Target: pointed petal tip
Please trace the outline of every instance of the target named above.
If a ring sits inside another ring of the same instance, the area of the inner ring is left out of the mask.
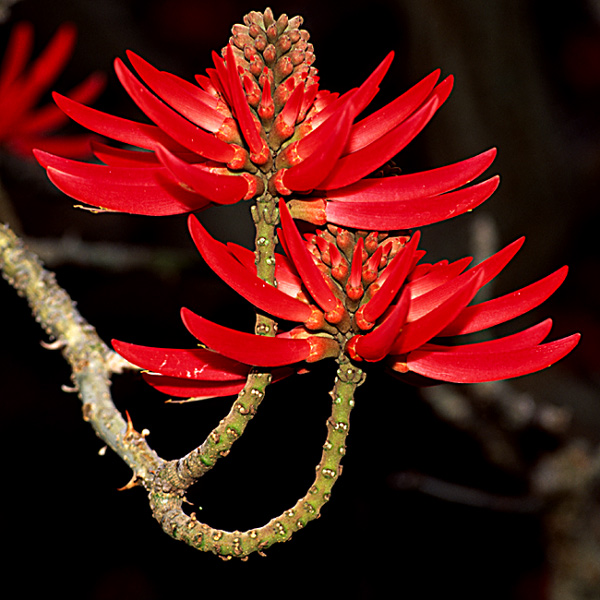
[[[467,353],[441,352],[419,350],[409,353],[406,363],[410,371],[441,381],[457,383],[477,383],[502,380],[535,373],[551,366],[563,358],[575,348],[581,336],[578,332],[565,338],[527,348],[505,352],[480,353],[476,352]]]

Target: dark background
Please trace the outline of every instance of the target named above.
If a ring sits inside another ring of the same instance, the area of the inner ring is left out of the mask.
[[[116,455],[98,455],[102,445],[82,419],[77,398],[60,390],[71,381],[61,354],[40,347],[44,335],[30,317],[25,302],[6,285],[0,291],[5,327],[1,360],[0,447],[3,455],[4,587],[21,589],[18,598],[43,593],[85,599],[235,598],[247,593],[262,597],[431,598],[455,592],[463,598],[539,598],[545,574],[545,544],[539,513],[470,506],[468,493],[456,502],[390,486],[393,473],[416,472],[487,493],[520,498],[528,495],[528,481],[489,463],[474,439],[441,420],[415,390],[375,372],[359,391],[343,474],[322,517],[288,543],[271,548],[266,556],[229,564],[170,540],[152,519],[142,489],[118,492],[131,474]],[[525,234],[529,241],[495,286],[498,294],[527,284],[568,262],[572,270],[564,286],[533,318],[554,317],[554,338],[580,330],[585,337],[576,351],[551,371],[517,380],[515,389],[539,402],[568,406],[576,434],[595,443],[600,419],[598,396],[598,248],[596,244],[600,151],[598,104],[600,93],[600,18],[598,4],[581,0],[558,3],[513,0],[379,1],[365,3],[271,2],[274,13],[302,14],[314,45],[323,88],[342,92],[360,83],[392,48],[397,55],[374,106],[381,106],[434,69],[456,76],[455,92],[423,134],[397,160],[403,170],[424,170],[463,159],[496,145],[500,151],[492,169],[503,176],[499,192],[475,213],[426,229],[423,244],[432,259],[497,248]],[[193,344],[177,317],[182,304],[222,324],[251,327],[252,310],[215,280],[194,254],[182,217],[152,218],[121,215],[98,215],[72,209],[72,202],[49,184],[40,166],[4,156],[0,175],[11,196],[21,231],[33,242],[64,237],[111,244],[119,259],[111,268],[81,265],[81,255],[49,265],[105,341],[114,338],[150,345],[180,347]],[[112,114],[142,119],[112,72],[112,61],[130,48],[162,69],[190,78],[210,66],[210,52],[227,44],[230,27],[248,11],[266,8],[241,2],[207,2],[188,0],[20,1],[1,30],[4,40],[14,20],[34,21],[38,52],[63,20],[75,21],[80,32],[75,55],[54,89],[64,92],[96,68],[109,74],[107,89],[95,106]],[[309,487],[324,439],[333,364],[324,364],[308,375],[273,387],[235,451],[195,487],[189,499],[203,507],[198,517],[214,526],[235,530],[259,526],[294,503]],[[163,398],[130,374],[114,378],[115,404],[130,413],[137,429],[150,429],[149,443],[164,458],[177,458],[199,444],[230,407],[227,398],[180,406],[164,404]],[[246,206],[204,213],[200,217],[216,237],[250,243],[252,231]],[[142,247],[165,252],[145,266],[126,266],[129,250]],[[532,461],[556,442],[529,430]],[[477,233],[490,230],[480,243]]]

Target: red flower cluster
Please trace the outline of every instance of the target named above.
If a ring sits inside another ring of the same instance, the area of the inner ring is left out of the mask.
[[[31,24],[24,22],[16,25],[12,31],[0,68],[0,143],[10,151],[20,155],[29,156],[34,148],[76,157],[90,155],[90,134],[68,135],[52,135],[56,130],[69,121],[62,111],[53,104],[36,109],[38,101],[60,74],[72,52],[76,35],[74,26],[62,25],[40,56],[26,69],[33,45],[33,29]],[[104,87],[104,75],[94,73],[68,93],[72,101],[92,102]]]
[[[114,341],[114,347],[125,359],[152,372],[144,377],[159,390],[175,396],[199,398],[239,393],[251,366],[299,368],[302,364],[345,354],[355,360],[372,362],[385,360],[396,374],[419,374],[431,382],[440,381],[465,383],[498,380],[531,373],[551,365],[571,351],[578,341],[579,334],[543,344],[552,326],[549,319],[514,335],[490,341],[453,346],[431,340],[478,332],[519,316],[539,305],[556,290],[566,277],[566,267],[522,289],[486,302],[469,305],[476,293],[505,267],[523,244],[523,237],[467,271],[470,257],[450,263],[419,264],[424,253],[418,250],[419,232],[411,237],[353,231],[331,225],[302,239],[283,201],[280,205],[282,228],[278,234],[287,254],[277,256],[277,287],[270,286],[256,276],[253,253],[235,244],[224,244],[213,239],[193,216],[188,220],[192,237],[204,260],[224,281],[255,306],[279,319],[300,323],[296,327],[272,337],[239,332],[211,322],[185,308],[181,310],[185,327],[209,349],[181,350],[151,348]],[[278,378],[291,372],[280,369],[273,374]]]
[[[524,314],[549,297],[566,277],[566,267],[529,286],[485,303],[470,304],[477,292],[504,268],[524,242],[521,238],[477,266],[467,269],[470,259],[432,264],[420,263],[419,232],[407,231],[459,215],[483,203],[498,186],[498,176],[466,187],[489,167],[496,153],[493,149],[458,163],[425,172],[397,175],[385,167],[424,127],[451,92],[451,76],[438,83],[439,71],[432,73],[401,96],[363,119],[358,118],[375,96],[393,57],[390,53],[362,85],[341,95],[320,89],[312,47],[298,17],[274,19],[270,10],[251,13],[233,29],[233,36],[221,56],[213,53],[214,66],[191,83],[155,68],[133,53],[128,56],[139,79],[118,59],[114,67],[123,87],[154,125],[135,122],[94,110],[75,100],[55,95],[56,102],[68,116],[97,133],[144,150],[119,149],[97,143],[92,146],[101,164],[88,164],[37,151],[37,156],[53,182],[68,195],[97,208],[149,215],[177,214],[258,197],[272,203],[278,196],[281,228],[277,234],[286,254],[275,254],[275,287],[257,277],[254,253],[239,246],[215,241],[193,216],[188,223],[199,252],[216,274],[257,308],[295,326],[271,336],[234,331],[211,322],[184,308],[181,316],[186,327],[205,347],[189,350],[151,348],[115,341],[113,346],[125,358],[147,370],[146,379],[159,390],[183,398],[231,395],[241,390],[252,367],[272,368],[277,380],[311,363],[329,357],[371,362],[385,361],[395,375],[427,381],[476,382],[514,377],[539,370],[562,358],[578,343],[578,335],[542,344],[551,329],[551,320],[498,340],[452,346],[441,342],[447,337],[479,332]],[[302,238],[293,221],[294,217],[321,228]]]
[[[288,197],[291,215],[321,225],[329,223],[366,229],[389,230],[428,225],[469,211],[487,199],[499,185],[497,176],[466,189],[457,189],[480,175],[493,162],[494,149],[465,162],[422,173],[368,179],[364,178],[388,162],[422,130],[449,95],[453,82],[451,76],[438,83],[439,69],[398,98],[359,121],[358,116],[372,101],[393,57],[391,52],[360,87],[341,95],[320,89],[308,32],[299,28],[302,19],[282,17],[275,21],[269,11],[247,15],[244,25],[234,26],[231,42],[223,51],[223,57],[213,52],[213,66],[194,84],[157,69],[130,51],[128,57],[140,80],[117,58],[115,72],[126,91],[154,125],[149,125],[109,115],[55,93],[56,103],[74,120],[97,133],[147,151],[118,149],[97,143],[93,145],[95,156],[105,164],[87,164],[37,152],[37,157],[56,186],[75,199],[101,209],[148,215],[167,215],[199,210],[213,204],[231,204],[267,193]]]

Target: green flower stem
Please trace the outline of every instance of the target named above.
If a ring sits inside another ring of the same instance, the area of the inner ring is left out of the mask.
[[[182,509],[183,499],[180,494],[166,493],[157,489],[150,491],[150,502],[154,516],[169,535],[197,549],[213,553],[227,560],[235,557],[244,558],[255,552],[260,554],[275,543],[287,541],[296,532],[318,517],[323,506],[329,500],[332,488],[342,472],[341,461],[346,451],[346,440],[349,430],[349,418],[354,402],[355,389],[364,382],[364,372],[344,358],[340,362],[338,373],[332,393],[332,413],[327,422],[327,436],[320,461],[317,467],[315,480],[305,495],[291,508],[261,527],[242,532],[238,531],[231,532],[213,528],[198,521],[195,512],[188,516]]]
[[[168,461],[155,477],[152,487],[157,488],[165,492],[183,492],[213,467],[218,459],[228,455],[233,444],[243,433],[248,423],[254,416],[259,405],[264,397],[266,389],[271,379],[270,373],[255,372],[249,375],[246,385],[237,397],[229,413],[208,436],[203,444],[179,460]]]
[[[249,376],[245,386],[236,399],[229,413],[208,436],[202,445],[193,450],[183,458],[167,462],[155,478],[154,487],[166,493],[174,493],[180,495],[214,466],[219,458],[227,456],[233,444],[243,433],[248,422],[253,418],[271,380],[270,374],[255,369]],[[275,247],[277,243],[275,227],[279,221],[279,216],[275,198],[266,192],[252,207],[252,215],[255,225],[255,260],[258,277],[275,286]],[[266,315],[259,313],[256,319],[255,334],[273,336],[276,332],[277,323]]]
[[[112,402],[110,391],[110,375],[122,366],[121,359],[104,344],[91,325],[87,323],[76,309],[70,297],[56,282],[54,274],[44,269],[38,257],[26,248],[20,238],[5,224],[0,229],[0,267],[5,278],[21,295],[26,297],[35,318],[54,342],[53,346],[61,349],[72,370],[72,377],[83,405],[83,418],[92,425],[98,436],[128,464],[134,473],[134,480],[149,480],[163,462],[149,446],[143,436],[136,432],[129,421],[125,420]]]
[[[275,233],[275,228],[279,222],[279,211],[277,207],[276,199],[268,193],[266,193],[258,199],[252,209],[252,215],[256,229],[255,241],[257,274],[263,280],[272,285],[276,285],[275,276],[275,247],[277,243],[277,239]]]

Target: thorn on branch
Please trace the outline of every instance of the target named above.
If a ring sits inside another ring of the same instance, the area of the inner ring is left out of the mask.
[[[119,491],[123,491],[127,490],[132,489],[141,485],[139,477],[135,474],[134,474],[129,482],[124,486],[117,489]]]
[[[52,342],[50,342],[40,341],[40,344],[44,349],[49,350],[57,350],[61,349],[66,346],[66,341],[63,339],[57,339]]]

